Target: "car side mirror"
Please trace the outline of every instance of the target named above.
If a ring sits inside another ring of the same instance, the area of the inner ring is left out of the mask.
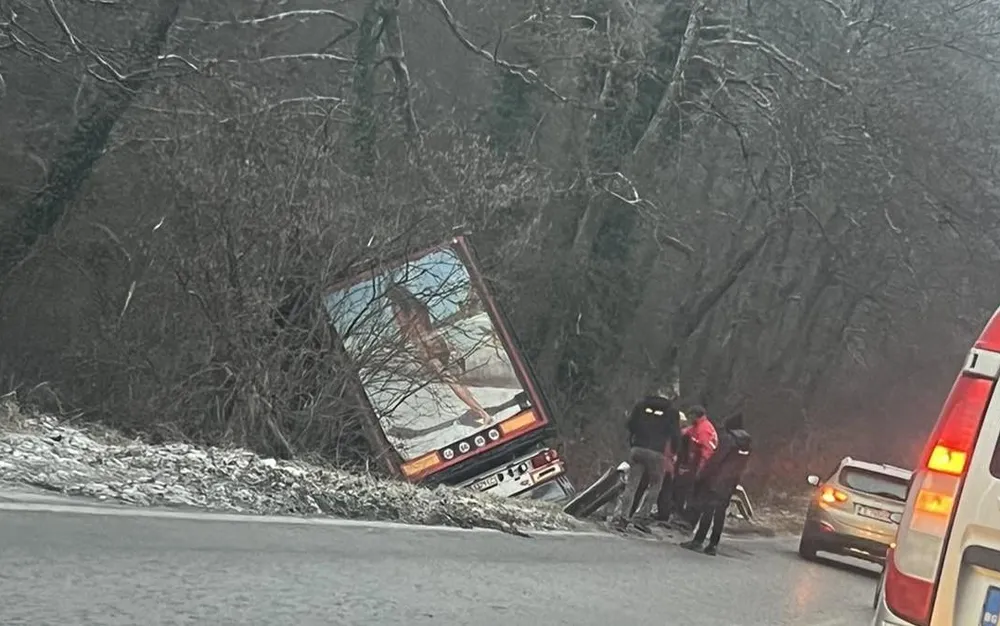
[[[814,487],[819,486],[820,482],[820,478],[816,475],[809,475],[807,478],[808,485],[809,484]]]

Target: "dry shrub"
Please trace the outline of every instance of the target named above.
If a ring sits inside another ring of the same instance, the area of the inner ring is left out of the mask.
[[[7,346],[12,354],[29,354],[38,371],[59,388],[69,406],[82,408],[89,416],[153,438],[239,445],[281,458],[318,455],[339,465],[372,465],[373,453],[363,435],[362,410],[351,371],[340,355],[323,303],[326,288],[350,275],[359,263],[375,262],[444,240],[458,227],[489,233],[506,233],[544,202],[549,187],[545,174],[496,156],[476,138],[444,125],[431,133],[436,152],[383,160],[374,178],[362,178],[342,167],[351,160],[351,148],[331,109],[326,116],[281,111],[241,116],[191,132],[191,127],[157,128],[171,142],[126,142],[101,165],[91,197],[135,193],[135,214],[124,218],[113,207],[93,206],[85,222],[71,225],[90,236],[82,241],[68,232],[58,242],[54,255],[67,261],[60,267],[43,270],[53,276],[41,293],[32,291],[33,276],[26,272],[8,294],[7,307],[30,307],[57,293],[79,305],[63,311],[49,309],[36,325],[21,317],[21,337]],[[50,350],[40,349],[51,326],[61,329]],[[505,255],[517,254],[517,239],[502,247]],[[122,171],[131,173],[120,190]],[[157,167],[168,158],[172,167]]]

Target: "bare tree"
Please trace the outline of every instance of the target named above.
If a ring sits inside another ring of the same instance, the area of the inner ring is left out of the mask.
[[[85,54],[93,60],[87,71],[102,83],[98,94],[86,112],[81,115],[59,152],[52,160],[44,185],[29,202],[24,203],[7,223],[0,227],[0,276],[5,275],[27,256],[38,239],[50,232],[62,216],[106,148],[114,126],[133,103],[138,93],[152,78],[161,61],[161,54],[168,34],[184,0],[160,0],[151,7],[142,26],[136,31],[125,55],[125,65],[119,69],[99,51],[76,35],[58,9],[54,0],[47,0],[46,6],[65,39],[64,45],[79,54]],[[8,47],[56,61],[60,60],[36,37],[19,26],[14,8],[7,8],[4,26]]]
[[[5,381],[47,381],[90,415],[166,436],[237,442],[286,456],[316,453],[357,464],[385,454],[362,436],[355,389],[321,309],[323,290],[361,261],[381,259],[444,239],[456,226],[472,230],[494,284],[558,411],[557,418],[579,472],[595,471],[615,454],[620,433],[613,417],[639,393],[679,377],[684,398],[705,403],[714,415],[745,405],[765,446],[791,439],[816,455],[816,432],[842,433],[872,414],[896,420],[884,407],[925,393],[940,370],[914,364],[946,361],[961,351],[995,299],[993,267],[1000,257],[995,180],[997,13],[991,1],[826,0],[724,3],[713,0],[471,3],[463,0],[349,0],[319,3],[154,2],[146,12],[117,3],[23,2],[0,2],[0,270],[3,280],[0,368]]]

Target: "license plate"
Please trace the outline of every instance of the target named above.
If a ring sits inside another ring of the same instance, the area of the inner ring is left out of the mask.
[[[856,505],[856,514],[860,516],[888,523],[892,523],[892,512],[884,510],[872,508],[860,505]]]
[[[984,602],[981,626],[996,626],[1000,617],[1000,588],[994,586],[990,586],[987,591]]]
[[[481,491],[485,491],[494,487],[499,484],[499,475],[493,475],[491,476],[476,482],[471,485],[473,489]]]

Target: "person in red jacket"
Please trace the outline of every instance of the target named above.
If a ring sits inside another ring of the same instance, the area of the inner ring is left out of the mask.
[[[691,420],[691,425],[682,433],[680,449],[678,451],[674,484],[674,508],[693,524],[696,520],[697,512],[692,510],[688,506],[698,476],[718,447],[718,435],[704,408],[700,406],[693,406],[687,413]]]
[[[689,464],[699,473],[718,448],[719,438],[715,427],[709,419],[703,407],[697,406],[691,409],[692,422],[687,435],[690,441],[689,448]]]
[[[752,438],[744,427],[742,413],[737,413],[726,420],[721,443],[718,450],[706,464],[697,480],[693,499],[692,508],[700,513],[694,538],[680,545],[691,550],[701,550],[706,538],[710,541],[704,548],[704,554],[716,555],[731,498],[740,482],[745,471],[752,451]]]

